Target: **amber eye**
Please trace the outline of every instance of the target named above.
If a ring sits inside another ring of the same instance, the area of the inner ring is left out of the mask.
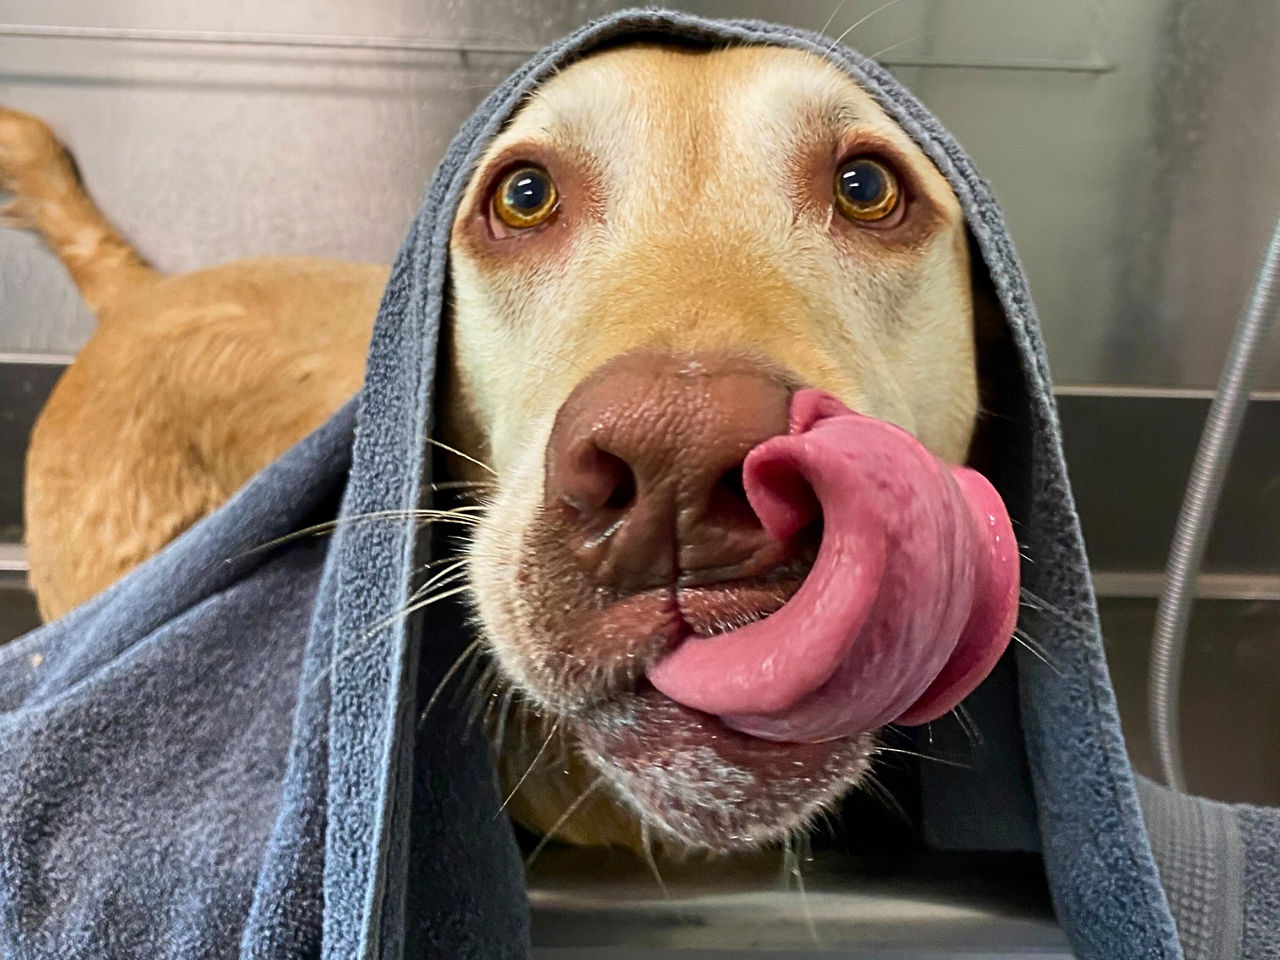
[[[494,212],[503,223],[514,229],[523,229],[535,226],[547,220],[555,210],[558,202],[558,194],[553,181],[546,171],[537,166],[525,166],[513,170],[502,178],[495,192],[493,202]]]
[[[838,170],[835,182],[835,195],[837,206],[845,216],[855,221],[870,222],[881,220],[892,214],[899,204],[900,188],[896,176],[885,164],[869,157],[857,157],[846,162]]]

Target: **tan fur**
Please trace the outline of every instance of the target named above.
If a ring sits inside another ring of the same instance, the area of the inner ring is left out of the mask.
[[[556,715],[536,658],[535,617],[519,587],[520,564],[538,522],[546,444],[557,408],[583,378],[612,357],[638,349],[727,351],[762,359],[870,414],[903,425],[946,460],[965,459],[977,409],[973,316],[963,216],[945,180],[901,129],[854,83],[822,60],[794,51],[759,46],[703,52],[639,45],[603,52],[567,68],[542,87],[490,146],[463,200],[451,245],[454,306],[444,371],[443,439],[493,466],[498,484],[468,556],[473,593],[487,646],[520,699],[508,719],[499,761],[514,817],[533,829],[582,843],[638,844],[652,826],[661,841],[675,836],[607,761],[581,747],[569,717]],[[101,328],[60,385],[32,440],[27,532],[42,610],[55,615],[111,581],[222,500],[249,475],[317,423],[356,386],[365,337],[386,270],[306,261],[257,261],[164,280],[151,273],[67,181],[51,139],[19,168],[21,205],[100,304]],[[855,227],[833,212],[829,166],[859,145],[892,158],[911,178],[913,215],[892,232]],[[562,169],[560,219],[539,234],[498,242],[486,234],[487,186],[504,165],[522,158]],[[864,770],[871,741],[864,739],[777,819],[751,827],[753,841],[783,836],[840,795]],[[712,767],[685,775],[682,788],[696,790],[699,775],[750,789],[750,771]],[[114,266],[93,268],[95,248]],[[0,170],[5,163],[3,119],[0,113]],[[42,168],[62,184],[45,189]],[[593,783],[590,796],[563,816]]]
[[[305,258],[263,258],[170,277],[153,270],[104,218],[80,185],[69,156],[40,120],[0,107],[0,185],[16,196],[7,211],[10,220],[37,230],[66,265],[98,319],[98,329],[57,384],[34,429],[27,457],[25,519],[31,581],[43,616],[52,620],[105,588],[223,502],[255,472],[325,420],[360,384],[368,336],[388,271],[383,267]]]
[[[582,378],[611,357],[638,349],[729,351],[764,358],[870,415],[898,423],[950,462],[963,462],[973,433],[977,396],[969,267],[962,213],[949,186],[916,145],[857,85],[826,63],[798,52],[760,47],[735,48],[709,53],[634,45],[598,55],[568,69],[543,86],[492,145],[463,203],[453,236],[452,268],[456,293],[451,362],[457,392],[447,413],[449,439],[489,461],[500,483],[470,552],[471,582],[486,637],[505,674],[547,716],[556,716],[551,700],[540,695],[555,679],[538,673],[536,615],[518,584],[542,501],[544,453],[556,410]],[[487,170],[521,156],[559,158],[592,197],[587,209],[564,202],[562,236],[490,242],[479,227]],[[557,825],[568,804],[609,768],[562,761],[581,752],[571,741],[540,761],[514,812],[527,826],[581,840],[635,845],[636,823],[618,821],[617,805],[653,817],[626,788],[597,789],[569,823]],[[812,155],[831,164],[850,141],[888,150],[913,178],[916,221],[891,233],[851,228],[832,211],[829,179],[818,176],[816,200],[798,184]],[[543,740],[531,735],[500,756],[505,780],[514,784],[528,768]],[[825,785],[817,785],[807,815],[830,799]],[[778,821],[760,833],[776,837],[799,824]]]

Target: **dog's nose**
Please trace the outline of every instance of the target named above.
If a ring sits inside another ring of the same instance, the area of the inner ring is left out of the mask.
[[[578,386],[558,411],[546,455],[546,507],[560,514],[558,528],[569,537],[566,545],[581,567],[602,585],[626,593],[664,585],[718,582],[761,574],[780,561],[786,548],[764,532],[742,489],[742,463],[747,453],[766,439],[787,432],[791,386],[778,374],[750,360],[718,356],[636,353],[613,359]]]

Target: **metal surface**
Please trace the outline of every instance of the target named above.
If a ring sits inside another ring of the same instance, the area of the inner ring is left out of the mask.
[[[1280,6],[1265,0],[1224,5],[1207,0],[1099,0],[1083,4],[997,0],[901,0],[868,17],[881,3],[851,0],[830,21],[832,36],[861,21],[846,40],[885,59],[970,148],[1003,201],[1043,315],[1056,375],[1065,382],[1211,385],[1266,228],[1253,195],[1280,178],[1280,157],[1272,147],[1280,121]],[[306,252],[377,261],[390,260],[436,158],[461,119],[523,52],[626,0],[583,0],[330,4],[318,0],[200,5],[160,2],[0,0],[0,99],[48,117],[76,150],[89,183],[106,208],[161,266],[178,270],[264,252]],[[91,326],[57,266],[11,233],[0,235],[0,350],[72,352]],[[770,17],[817,28],[830,18],[837,0],[700,1],[685,5],[699,13]],[[1272,351],[1259,382],[1280,387],[1280,351]]]
[[[1209,392],[1129,390],[1117,393],[1067,388],[1057,391],[1065,449],[1098,590],[1107,595],[1154,597],[1160,592],[1166,555],[1185,481],[1209,405]],[[1280,481],[1280,394],[1255,392],[1213,531],[1197,593],[1198,597],[1274,599],[1280,588]],[[63,366],[64,357],[0,357],[0,542],[19,539],[24,451],[29,430]]]
[[[1064,391],[1058,394],[1064,448],[1092,566],[1109,587],[1122,586],[1125,578],[1156,576],[1162,579],[1178,510],[1209,404],[1207,395],[1164,391],[1115,395],[1093,395]],[[1280,400],[1260,393],[1246,412],[1242,435],[1226,479],[1222,503],[1209,539],[1204,569],[1207,574],[1264,580],[1280,574]]]
[[[1175,529],[1166,574],[1166,583],[1157,607],[1148,688],[1150,723],[1161,779],[1173,789],[1185,791],[1178,708],[1188,621],[1195,594],[1195,585],[1247,407],[1258,344],[1269,332],[1280,304],[1280,220],[1277,220],[1246,310],[1238,326],[1224,370],[1205,423]]]
[[[662,886],[642,861],[625,853],[551,847],[539,857],[529,879],[537,956],[616,956],[684,956],[744,956],[791,956],[869,959],[873,957],[1071,957],[1065,938],[1053,920],[1039,858],[1028,856],[915,856],[887,858],[854,857],[832,850],[818,852],[803,866],[803,893],[778,850],[750,859],[658,864]]]
[[[474,54],[496,54],[527,57],[537,51],[538,46],[426,38],[298,34],[270,34],[217,31],[192,31],[15,24],[0,24],[0,37],[121,41],[157,44],[179,44],[375,51]],[[1107,73],[1115,68],[1112,64],[1097,61],[991,57],[964,58],[913,57],[889,52],[878,59],[886,65],[942,67],[953,69],[1053,71],[1062,72]]]
[[[1273,600],[1209,600],[1197,599],[1190,621],[1179,710],[1187,786],[1192,793],[1225,801],[1280,806],[1280,645],[1280,602]],[[1154,779],[1158,774],[1146,707],[1147,671],[1156,604],[1154,598],[1141,599],[1113,597],[1099,600],[1109,666],[1128,750],[1136,770]]]
[[[25,362],[5,362],[0,358],[0,546],[20,540],[22,521],[22,494],[25,470],[25,454],[28,438],[35,419],[63,368],[63,363]]]

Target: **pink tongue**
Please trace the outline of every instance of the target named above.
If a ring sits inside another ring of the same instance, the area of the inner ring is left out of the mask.
[[[990,484],[972,469],[945,465],[899,427],[854,413],[830,395],[806,389],[792,399],[790,434],[768,440],[747,454],[743,480],[749,501],[768,533],[780,539],[792,537],[822,513],[823,535],[815,564],[801,587],[782,609],[751,625],[709,638],[690,638],[652,667],[647,676],[658,690],[680,704],[718,716],[730,727],[768,740],[814,742],[865,732],[889,722],[919,725],[949,712],[983,680],[1008,644],[1017,616],[1019,584],[1018,551],[1005,505]]]

